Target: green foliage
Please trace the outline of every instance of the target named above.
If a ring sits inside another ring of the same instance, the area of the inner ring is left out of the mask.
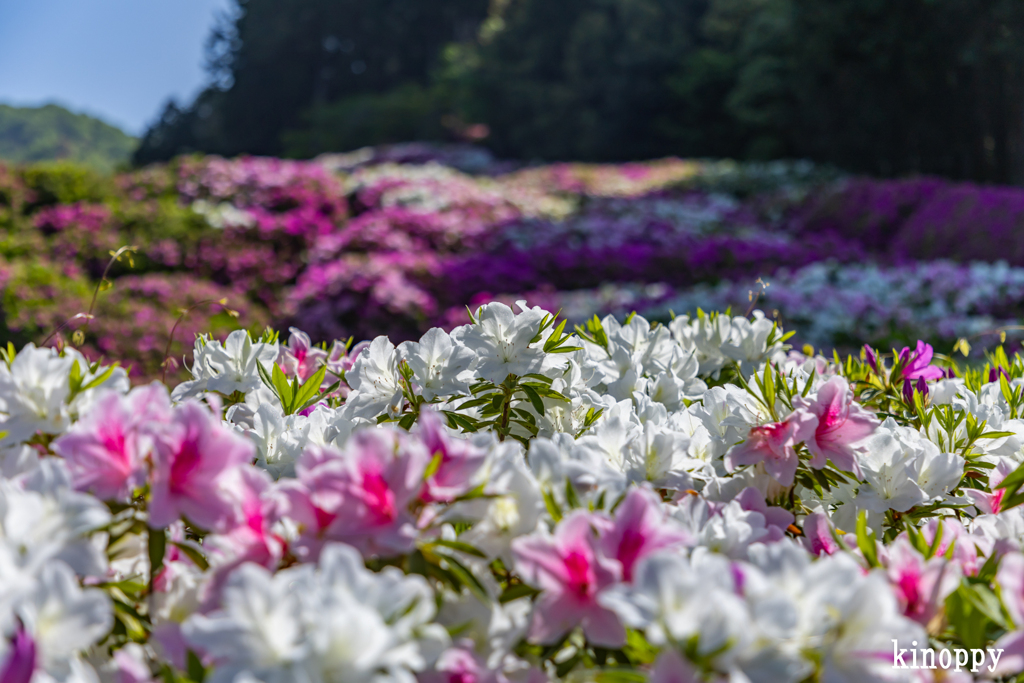
[[[460,136],[469,124],[486,123],[491,150],[508,158],[609,161],[676,155],[749,159],[805,158],[854,171],[885,175],[927,173],[1004,182],[1024,179],[1024,107],[1024,6],[1013,0],[819,0],[469,0],[360,2],[356,0],[239,0],[238,16],[218,29],[211,43],[214,84],[187,107],[169,104],[160,122],[148,132],[133,160],[142,164],[187,152],[311,155],[388,142]]]
[[[699,20],[706,4],[701,0],[569,0],[555,3],[542,0],[514,0],[496,4],[480,39],[479,64],[471,76],[476,116],[489,124],[494,134],[488,142],[500,155],[554,159],[606,160],[662,156],[671,149],[657,122],[671,115],[672,94],[664,85],[685,55],[699,43]]]
[[[349,150],[368,145],[386,144],[417,140],[441,140],[445,138],[445,128],[441,121],[449,111],[438,88],[428,88],[412,82],[382,94],[367,94],[352,96],[330,104],[314,106],[303,115],[304,126],[284,133],[285,155],[292,157],[311,157],[325,150]]]
[[[759,10],[748,17],[738,49],[740,67],[727,103],[729,112],[752,135],[748,155],[793,155],[831,162],[849,170],[885,175],[921,172],[1002,181],[1024,177],[1024,158],[1014,151],[1012,140],[1021,133],[1021,103],[1024,99],[1024,6],[1011,0],[909,0],[901,3],[881,0],[761,0]]]
[[[27,167],[21,172],[22,179],[32,193],[31,207],[55,204],[70,204],[81,201],[92,202],[101,202],[113,196],[112,181],[91,168],[68,161],[54,161],[35,164]]]
[[[115,167],[128,161],[138,141],[119,129],[95,118],[71,112],[57,105],[50,104],[39,108],[17,108],[0,104],[0,159],[21,163],[44,161],[65,160],[83,164],[102,172],[114,171]]]

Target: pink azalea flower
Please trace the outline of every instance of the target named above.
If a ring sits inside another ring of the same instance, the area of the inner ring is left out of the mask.
[[[20,624],[14,637],[6,659],[0,668],[0,683],[30,683],[36,667],[37,656],[35,643],[30,634],[25,629]]]
[[[809,412],[815,416],[814,435],[804,443],[813,456],[809,464],[821,470],[829,459],[841,470],[852,472],[861,478],[862,474],[853,445],[873,433],[880,423],[872,414],[854,402],[853,396],[846,378],[835,376],[820,386],[812,402],[799,397],[793,400],[798,410]]]
[[[936,547],[935,556],[945,556],[950,546],[953,545],[952,560],[958,564],[965,575],[972,576],[976,575],[981,568],[976,543],[977,537],[973,537],[966,530],[961,522],[954,518],[947,517],[942,520],[942,537]],[[921,529],[922,536],[929,545],[933,544],[938,528],[938,519],[930,517]]]
[[[314,446],[306,449],[296,464],[297,479],[281,483],[280,490],[287,502],[281,512],[300,525],[300,538],[295,550],[306,560],[314,561],[325,541],[339,541],[352,545],[368,556],[405,554],[414,546],[416,535],[415,519],[409,506],[419,498],[429,455],[420,441],[399,430],[377,429],[357,432],[348,442],[344,453]]]
[[[904,614],[919,623],[926,624],[942,609],[946,597],[956,589],[961,579],[961,574],[958,565],[938,555],[927,560],[912,546],[907,538],[899,537],[888,549],[887,574]]]
[[[822,512],[816,512],[807,516],[804,521],[803,528],[804,533],[802,541],[807,551],[817,556],[824,554],[831,555],[839,550],[840,546],[833,535],[832,526],[827,516]]]
[[[432,459],[440,457],[437,468],[426,481],[422,495],[422,499],[427,502],[450,502],[470,489],[473,483],[473,478],[487,460],[487,452],[473,445],[469,440],[453,437],[446,432],[441,418],[432,410],[422,412],[419,421],[419,435]]]
[[[580,510],[572,513],[561,521],[553,534],[536,534],[516,539],[511,543],[517,570],[526,582],[543,591],[536,603],[529,634],[531,639],[540,643],[553,643],[579,624],[590,642],[597,646],[619,647],[625,642],[625,629],[615,614],[598,603],[597,598],[602,591],[618,581],[620,569],[618,562],[603,555],[598,542],[597,530],[608,532],[610,522],[605,518]]]
[[[252,463],[255,449],[252,442],[223,425],[217,417],[197,403],[187,403],[175,409],[167,427],[155,442],[151,482],[150,525],[156,528],[166,527],[183,515],[201,527],[215,531],[225,531],[234,521],[237,499],[226,483],[233,480],[228,476],[234,468]]]
[[[290,377],[297,377],[300,382],[304,382],[315,373],[327,362],[328,354],[322,349],[313,346],[309,336],[304,332],[291,326],[289,340],[287,346],[281,347],[277,361],[284,373]]]
[[[273,483],[269,475],[263,471],[253,468],[238,468],[231,473],[227,482],[238,498],[235,517],[229,530],[221,534],[211,534],[205,539],[204,548],[211,552],[213,563],[219,573],[227,574],[235,567],[245,562],[252,562],[273,570],[283,555],[284,541],[271,530],[274,519],[275,506]]]
[[[991,493],[975,489],[966,489],[965,494],[982,514],[997,514],[1001,511],[1003,499],[1008,489],[996,488],[1014,468],[1007,460],[1003,459],[996,463],[996,467],[989,475],[989,486],[992,491]]]
[[[450,648],[442,653],[435,664],[433,671],[423,673],[418,676],[418,683],[507,683],[507,678],[500,673],[490,670],[480,656],[476,655],[473,651],[473,645],[471,641],[459,647]]]
[[[934,352],[931,345],[919,340],[912,352],[909,347],[905,347],[900,351],[898,359],[903,366],[902,377],[906,380],[935,380],[943,378],[945,374],[941,368],[930,365]]]
[[[1002,602],[1018,629],[1007,633],[992,645],[992,650],[1003,650],[997,665],[990,658],[984,666],[993,666],[992,677],[996,677],[1016,674],[1024,670],[1024,555],[1018,552],[1006,553],[1000,562],[995,581],[999,585]]]
[[[601,535],[601,546],[607,556],[616,559],[621,564],[623,581],[632,582],[634,568],[641,559],[658,550],[670,546],[685,543],[689,540],[689,534],[668,516],[667,510],[656,493],[648,489],[632,488],[616,509],[613,525]]]
[[[665,649],[658,657],[648,683],[699,683],[703,680],[695,669],[674,649]]]
[[[812,414],[802,411],[797,411],[781,422],[758,426],[751,428],[747,441],[731,448],[725,456],[725,463],[730,472],[739,466],[756,464],[763,462],[766,472],[784,486],[792,485],[799,460],[794,447],[799,443],[813,439],[816,420]]]
[[[983,665],[985,672],[994,679],[1005,676],[1012,676],[1024,671],[1024,630],[1015,630],[1005,634],[991,645],[991,651],[1002,652],[997,662],[992,660],[990,655]]]
[[[743,510],[760,513],[765,518],[765,527],[768,532],[766,536],[760,539],[760,542],[767,543],[778,541],[785,537],[785,533],[788,528],[795,520],[794,514],[783,508],[767,505],[764,494],[755,487],[747,487],[734,498]]]
[[[166,388],[155,383],[135,390],[125,396],[112,391],[105,392],[97,398],[87,415],[53,443],[53,450],[66,460],[75,490],[87,491],[104,500],[125,499],[129,497],[133,488],[142,484],[146,475],[145,459],[151,446],[152,439],[147,429],[151,424],[166,421],[170,413],[170,403]]]

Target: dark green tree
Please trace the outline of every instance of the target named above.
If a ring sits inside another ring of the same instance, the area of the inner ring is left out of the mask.
[[[212,85],[190,107],[167,107],[160,121],[148,131],[134,159],[138,164],[193,150],[233,154],[281,154],[283,131],[302,126],[304,111],[351,97],[382,93],[407,84],[426,85],[444,46],[455,41],[472,39],[487,10],[487,0],[238,0],[237,13],[224,19],[213,34],[208,48]]]
[[[661,122],[678,100],[666,85],[670,76],[677,72],[685,55],[700,43],[699,22],[706,9],[706,0],[506,0],[495,4],[482,32],[476,68],[472,71],[475,114],[492,127],[490,144],[499,155],[553,159],[612,160],[660,156],[670,151]]]
[[[791,155],[831,162],[851,170],[882,175],[925,173],[993,181],[1022,180],[1021,153],[1024,95],[1024,4],[1008,0],[768,0],[746,26],[737,54],[741,67],[727,106],[737,121],[754,132],[749,155]]]

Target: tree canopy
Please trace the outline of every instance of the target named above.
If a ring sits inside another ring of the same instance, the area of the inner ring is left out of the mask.
[[[928,173],[995,181],[1024,180],[1024,5],[1014,0],[522,0],[376,0],[239,0],[237,13],[215,31],[210,44],[211,86],[188,106],[170,104],[143,141],[135,158],[139,163],[189,151],[306,155],[385,142],[456,137],[471,124],[484,124],[491,133],[484,142],[501,156],[525,159],[623,160],[670,155],[752,158],[803,157],[877,175]]]

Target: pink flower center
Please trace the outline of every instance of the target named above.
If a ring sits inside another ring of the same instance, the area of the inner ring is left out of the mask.
[[[327,528],[337,517],[337,514],[329,512],[318,506],[314,505],[313,510],[318,528],[322,530]]]
[[[632,580],[632,571],[645,545],[645,536],[640,532],[633,529],[628,529],[624,531],[617,553],[617,558],[621,563],[623,567],[623,574],[624,580],[628,582]]]
[[[131,470],[131,465],[126,446],[127,440],[124,431],[119,423],[115,422],[108,422],[101,425],[99,429],[99,438],[104,448],[110,454],[115,457],[111,458],[111,463],[116,465],[123,471],[127,473]]]
[[[567,580],[569,591],[580,598],[586,598],[590,596],[593,579],[589,559],[584,553],[578,550],[571,550],[564,556],[564,563],[567,573]]]
[[[846,422],[847,416],[847,412],[842,405],[837,402],[829,404],[824,414],[820,416],[815,436],[819,442],[827,439],[828,434],[841,426]]]
[[[905,611],[906,615],[912,615],[920,612],[922,608],[921,601],[922,597],[920,593],[920,576],[916,571],[908,570],[901,573],[898,583],[898,588],[906,604]]]
[[[363,472],[361,499],[378,524],[388,524],[394,522],[396,514],[394,495],[380,472]]]
[[[199,466],[201,458],[198,445],[193,438],[186,438],[181,444],[180,449],[175,456],[170,468],[170,474],[169,487],[172,492],[181,494],[186,492],[192,476]]]
[[[1007,489],[996,489],[991,498],[991,506],[993,514],[999,513],[1001,509],[1002,501]]]

